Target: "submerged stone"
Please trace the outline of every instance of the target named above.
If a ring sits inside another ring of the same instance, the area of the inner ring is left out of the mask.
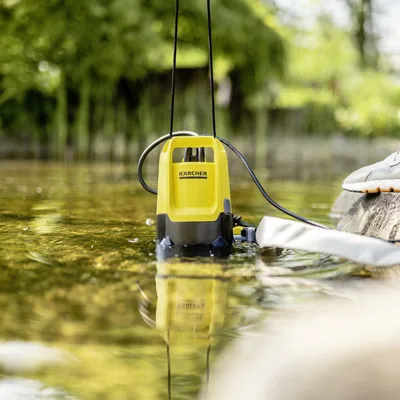
[[[2,399],[13,400],[78,400],[77,398],[70,395],[57,388],[47,387],[39,381],[35,380],[15,377],[6,378],[0,379],[0,395]]]
[[[44,367],[51,367],[64,364],[72,360],[72,357],[60,350],[44,346],[44,345],[35,343],[18,341],[0,343],[0,371],[7,373],[19,373],[34,372]]]

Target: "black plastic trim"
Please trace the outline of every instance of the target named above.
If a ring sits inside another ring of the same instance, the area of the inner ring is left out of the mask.
[[[161,214],[157,215],[157,241],[160,242],[167,237],[176,245],[211,245],[217,239],[221,237],[226,241],[229,246],[233,244],[233,219],[231,214],[221,213],[216,221],[192,222],[175,222],[171,221],[167,214]]]

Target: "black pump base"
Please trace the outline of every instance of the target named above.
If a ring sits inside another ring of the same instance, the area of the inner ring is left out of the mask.
[[[211,249],[215,247],[227,247],[231,246],[234,240],[233,235],[233,219],[231,214],[221,213],[215,221],[193,222],[175,222],[170,219],[167,214],[161,214],[157,215],[157,241],[161,244],[168,246],[174,245],[187,246],[208,245]]]
[[[166,241],[164,238],[161,242],[157,241],[156,248],[156,252],[158,261],[162,261],[170,258],[177,257],[191,258],[198,257],[206,257],[225,258],[231,255],[233,251],[233,245],[217,247],[208,244],[192,245],[170,245],[172,246],[165,245]]]

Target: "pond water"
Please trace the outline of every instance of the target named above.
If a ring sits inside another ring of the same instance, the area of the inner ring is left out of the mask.
[[[165,263],[157,262],[154,242],[156,197],[146,192],[138,185],[134,167],[95,165],[68,166],[57,164],[2,162],[0,166],[0,344],[0,399],[79,399],[94,400],[167,399],[169,391],[172,399],[193,399],[208,375],[212,380],[213,361],[248,326],[293,303],[320,296],[333,296],[343,283],[366,275],[366,271],[336,258],[290,251],[278,254],[275,250],[260,252],[252,245],[237,245],[233,255],[223,260],[212,258],[172,260]],[[266,182],[266,188],[274,199],[296,212],[328,225],[333,225],[329,218],[330,206],[340,190],[340,182],[311,183],[284,181]],[[263,215],[282,215],[267,204],[247,176],[243,174],[232,178],[232,201],[235,214],[241,214],[246,221],[257,224]]]

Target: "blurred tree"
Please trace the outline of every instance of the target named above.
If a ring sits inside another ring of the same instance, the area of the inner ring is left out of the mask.
[[[324,133],[340,132],[351,135],[377,136],[381,135],[396,136],[400,129],[400,120],[398,112],[400,104],[400,88],[394,79],[383,71],[376,69],[378,59],[366,50],[362,52],[365,61],[360,63],[360,48],[354,44],[353,37],[348,31],[336,25],[330,16],[321,14],[313,27],[302,28],[293,26],[285,35],[288,41],[288,65],[286,78],[278,87],[278,93],[275,104],[279,108],[302,111],[303,118],[307,120],[303,128],[303,133]],[[362,3],[353,1],[354,5]],[[364,43],[365,49],[370,45]]]
[[[111,139],[120,125],[129,129],[124,121],[132,120],[127,115],[136,111],[144,92],[138,88],[149,84],[148,78],[170,69],[171,62],[174,13],[174,2],[162,0],[89,0],[82,2],[71,0],[3,0],[0,4],[0,106],[16,107],[32,120],[32,127],[37,121],[33,119],[30,105],[25,103],[27,93],[32,90],[40,92],[54,104],[56,108],[44,108],[50,122],[45,126],[38,126],[38,130],[48,131],[54,156],[60,158],[64,156],[67,143],[72,143],[77,154],[83,158],[87,157],[96,133],[102,137]],[[234,84],[245,97],[263,89],[266,81],[282,72],[284,60],[284,46],[272,14],[260,1],[240,0],[219,0],[213,2],[213,33],[217,77],[222,78],[230,74],[234,79]],[[202,0],[181,3],[178,67],[202,68],[207,66],[207,24],[206,5]],[[135,90],[133,103],[135,110],[125,105],[125,95],[130,90]],[[121,91],[121,82],[129,87]]]
[[[377,36],[374,27],[374,0],[345,0],[351,15],[353,26],[353,33],[355,42],[359,53],[360,61],[362,67],[367,67],[378,68],[379,54],[377,46]]]
[[[59,158],[65,147],[68,133],[71,134],[68,124],[68,89],[76,89],[79,98],[75,129],[77,149],[79,153],[87,154],[90,110],[90,98],[101,99],[111,99],[115,84],[123,73],[134,79],[144,76],[149,66],[146,55],[146,47],[151,45],[156,36],[149,28],[147,14],[141,9],[139,0],[115,0],[110,3],[102,0],[90,0],[82,3],[71,0],[62,1],[58,0],[44,1],[29,0],[16,3],[8,9],[9,18],[4,27],[8,35],[22,51],[11,52],[10,57],[3,53],[10,66],[20,65],[26,69],[26,73],[11,68],[2,72],[5,79],[5,87],[4,98],[10,98],[16,94],[23,95],[26,90],[33,87],[40,90],[45,89],[34,83],[43,76],[44,65],[51,69],[57,81],[49,94],[56,94],[57,105],[54,142],[56,154]],[[92,80],[100,83],[92,88]],[[126,12],[128,6],[132,7],[133,12]]]

